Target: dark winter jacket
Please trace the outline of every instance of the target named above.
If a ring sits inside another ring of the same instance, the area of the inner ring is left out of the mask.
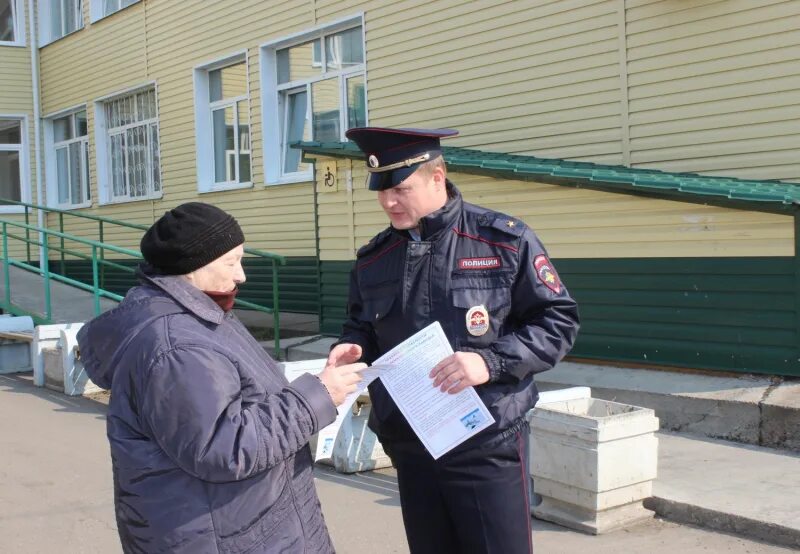
[[[573,345],[579,326],[577,305],[561,282],[542,245],[532,230],[521,221],[491,210],[464,202],[459,191],[448,181],[449,198],[445,206],[421,220],[421,240],[411,240],[408,232],[387,228],[359,250],[351,276],[347,318],[339,343],[354,343],[362,346],[367,364],[432,322],[439,321],[454,351],[475,351],[485,359],[491,380],[475,389],[497,421],[481,435],[488,436],[520,424],[525,413],[533,407],[539,396],[532,375],[550,368],[563,358]],[[412,431],[379,380],[369,386],[373,404],[370,425],[383,442],[413,438]],[[464,449],[481,439],[477,438],[464,444]]]
[[[107,421],[113,469],[117,526],[125,553],[324,553],[333,551],[313,483],[311,454],[307,444],[311,435],[334,420],[337,410],[317,377],[306,375],[289,384],[269,356],[231,312],[226,314],[206,295],[179,276],[141,276],[144,285],[131,289],[119,306],[89,322],[78,334],[81,358],[93,382],[112,391]]]

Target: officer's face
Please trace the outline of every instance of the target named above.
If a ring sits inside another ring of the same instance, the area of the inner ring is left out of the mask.
[[[245,282],[245,276],[241,262],[244,252],[244,248],[241,244],[210,263],[187,275],[187,279],[199,289],[208,292],[230,292],[239,284]]]
[[[439,209],[446,203],[447,197],[444,174],[441,169],[436,168],[430,175],[417,171],[396,186],[386,190],[378,191],[378,197],[379,203],[390,219],[392,225],[395,229],[402,230],[417,228],[421,218]]]

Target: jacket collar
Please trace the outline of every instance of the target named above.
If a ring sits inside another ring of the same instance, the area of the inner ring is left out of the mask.
[[[420,237],[422,241],[434,241],[441,237],[443,231],[447,231],[456,225],[461,213],[463,200],[460,192],[453,183],[448,180],[446,182],[448,198],[444,206],[438,210],[420,219]],[[398,231],[407,238],[410,236],[408,231]]]
[[[222,323],[225,313],[207,294],[195,287],[181,276],[171,275],[160,275],[156,273],[148,265],[144,264],[137,270],[137,275],[143,283],[153,286],[164,291],[185,309],[197,317],[214,324]]]

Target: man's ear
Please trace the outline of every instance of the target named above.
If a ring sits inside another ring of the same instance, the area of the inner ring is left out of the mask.
[[[435,186],[437,190],[446,188],[446,176],[444,170],[440,166],[436,166],[433,171],[431,178],[433,179]]]

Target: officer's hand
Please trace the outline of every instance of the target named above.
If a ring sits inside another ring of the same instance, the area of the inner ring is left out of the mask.
[[[363,363],[358,363],[338,366],[328,365],[325,368],[318,376],[320,380],[325,386],[334,404],[338,406],[343,403],[347,395],[356,390],[357,383],[361,381],[361,377],[359,373],[368,366]]]
[[[330,352],[327,360],[326,365],[331,366],[338,366],[357,362],[362,357],[362,349],[360,345],[349,343],[343,343],[334,347]]]
[[[485,361],[479,354],[471,352],[456,352],[437,364],[431,371],[429,375],[433,380],[433,387],[439,387],[441,391],[455,394],[470,386],[479,385],[488,382],[490,376]]]

